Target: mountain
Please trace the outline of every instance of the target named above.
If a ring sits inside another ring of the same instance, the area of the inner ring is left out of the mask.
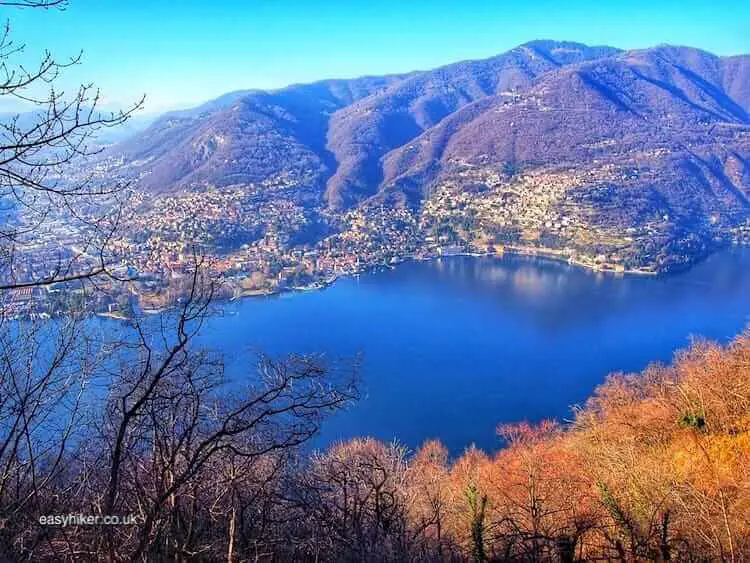
[[[692,236],[699,245],[720,234],[722,230],[746,219],[750,208],[750,117],[745,79],[750,66],[748,58],[722,59],[696,49],[667,47],[628,52],[567,67],[541,77],[521,95],[502,95],[485,98],[454,113],[413,141],[389,153],[383,159],[384,179],[380,186],[381,197],[395,193],[416,204],[441,185],[458,192],[479,183],[486,199],[509,200],[501,195],[515,189],[524,191],[517,200],[529,195],[534,188],[502,171],[527,171],[535,182],[554,186],[535,196],[545,210],[540,220],[528,226],[526,234],[544,238],[545,227],[565,216],[584,227],[577,233],[567,232],[554,246],[583,247],[594,231],[599,239],[624,227],[642,233],[643,245],[662,238],[665,245],[676,237]],[[551,239],[567,229],[548,229]]]
[[[689,49],[660,48],[654,50],[631,52],[601,61],[590,62],[559,71],[538,81],[521,96],[492,96],[455,113],[412,143],[394,150],[385,158],[386,184],[411,176],[421,177],[425,171],[435,172],[458,160],[513,163],[535,166],[554,163],[585,163],[596,157],[612,157],[668,145],[671,152],[686,156],[690,151],[686,143],[700,143],[709,149],[715,144],[728,142],[727,137],[742,144],[750,119],[746,96],[733,99],[727,91],[742,89],[737,60],[728,65],[717,57]],[[745,73],[750,63],[745,59]]]
[[[601,58],[619,52],[609,47],[588,47],[581,44],[538,41],[523,45],[506,53],[486,60],[461,62],[411,76],[392,85],[380,93],[369,96],[334,114],[331,119],[327,145],[338,162],[338,168],[327,184],[327,199],[336,206],[347,206],[371,195],[383,178],[380,160],[387,152],[405,144],[449,115],[470,103],[488,96],[522,89],[542,74],[574,63]]]
[[[489,59],[456,63],[432,70],[390,76],[326,81],[276,90],[234,92],[196,109],[164,115],[145,131],[108,152],[112,174],[134,177],[144,190],[159,192],[215,186],[261,185],[272,198],[277,188],[306,195],[306,203],[335,217],[348,210],[381,207],[410,209],[426,238],[476,247],[495,244],[551,249],[569,257],[582,255],[631,267],[667,268],[704,252],[750,218],[750,56],[719,57],[697,49],[667,45],[631,51],[566,42],[534,41]]]
[[[232,93],[194,109],[166,114],[140,135],[110,151],[109,155],[123,159],[138,176],[141,187],[151,190],[166,191],[198,185],[211,184],[218,186],[276,180],[312,186],[318,186],[336,165],[326,148],[326,134],[330,117],[334,112],[399,80],[400,75],[349,80],[330,80],[307,85],[296,85],[275,91],[249,91]]]
[[[354,204],[374,193],[382,176],[378,161],[385,153],[412,139],[457,109],[475,100],[503,90],[521,88],[544,72],[572,63],[608,55],[618,51],[607,47],[592,48],[578,44],[539,41],[527,44],[497,57],[481,61],[465,61],[430,71],[380,77],[325,81],[307,85],[296,85],[275,91],[241,91],[228,94],[195,109],[166,114],[147,130],[109,153],[124,160],[139,177],[143,188],[160,191],[176,189],[209,183],[219,185],[278,180],[324,189],[326,201],[339,208]]]

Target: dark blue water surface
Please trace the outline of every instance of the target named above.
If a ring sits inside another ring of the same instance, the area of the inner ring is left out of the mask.
[[[315,445],[322,447],[336,440],[365,435],[402,442],[414,448],[428,438],[440,438],[455,454],[471,443],[490,450],[498,447],[495,426],[504,422],[570,417],[571,406],[583,402],[611,371],[639,371],[652,361],[669,361],[675,350],[688,345],[692,334],[726,342],[742,331],[750,320],[750,249],[733,249],[716,254],[685,273],[656,278],[599,274],[560,263],[521,257],[489,258],[455,257],[421,263],[406,263],[393,269],[340,280],[327,289],[244,300],[226,305],[227,315],[209,321],[201,341],[227,354],[229,375],[241,379],[254,349],[274,354],[324,352],[334,359],[363,353],[362,373],[365,397],[356,406],[330,420]]]

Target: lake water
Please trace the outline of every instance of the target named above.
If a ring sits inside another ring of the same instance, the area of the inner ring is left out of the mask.
[[[211,319],[202,336],[203,343],[227,353],[229,374],[239,378],[253,349],[273,354],[323,352],[334,358],[362,354],[363,400],[329,421],[314,445],[322,447],[336,440],[365,435],[402,442],[413,448],[428,438],[439,438],[456,454],[472,442],[490,451],[500,445],[494,431],[499,422],[570,418],[572,405],[582,403],[611,371],[639,371],[652,361],[669,361],[675,350],[688,345],[692,334],[727,342],[750,323],[750,249],[734,249],[716,254],[685,273],[655,278],[599,274],[560,263],[525,257],[486,258],[452,257],[431,262],[407,263],[393,269],[340,280],[324,290],[242,300],[227,305],[228,316]]]

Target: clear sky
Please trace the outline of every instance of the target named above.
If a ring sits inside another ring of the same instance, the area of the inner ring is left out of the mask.
[[[690,45],[724,55],[750,53],[750,0],[366,0],[71,0],[65,12],[2,8],[3,16],[10,20],[15,39],[26,43],[25,61],[30,62],[44,47],[61,56],[84,51],[84,63],[64,77],[64,84],[93,81],[102,88],[107,104],[119,105],[147,93],[150,112],[191,105],[235,89],[280,87],[291,83],[429,68],[463,59],[488,57],[533,39],[558,39],[636,49],[662,43]]]

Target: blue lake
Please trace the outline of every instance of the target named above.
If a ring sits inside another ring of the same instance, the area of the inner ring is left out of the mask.
[[[456,454],[472,442],[491,451],[499,446],[494,430],[500,422],[571,418],[571,405],[582,404],[609,372],[642,370],[651,361],[670,361],[674,351],[689,344],[692,335],[728,342],[750,323],[750,249],[737,248],[718,253],[684,273],[661,277],[623,277],[596,273],[560,263],[525,257],[484,258],[452,257],[431,262],[405,263],[397,268],[341,280],[324,290],[247,299],[226,305],[226,316],[210,319],[202,334],[201,342],[226,354],[230,376],[240,378],[255,350],[273,354],[323,352],[334,359],[362,353],[363,400],[329,421],[314,445],[322,447],[336,440],[365,435],[385,440],[397,439],[414,449],[427,438],[439,438]]]

